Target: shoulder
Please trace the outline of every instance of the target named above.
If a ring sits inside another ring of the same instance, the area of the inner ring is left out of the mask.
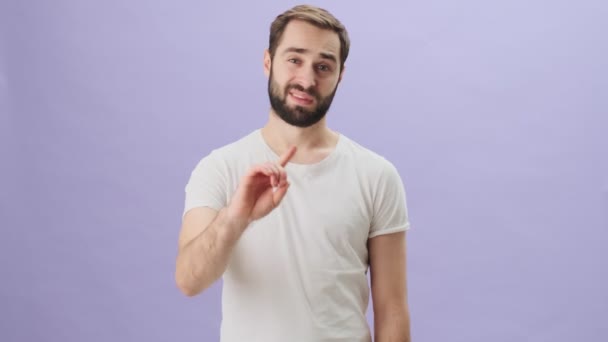
[[[244,136],[232,142],[222,146],[216,148],[210,153],[220,157],[231,159],[232,158],[238,158],[245,154],[248,154],[259,146],[258,135],[259,133],[257,129]]]
[[[369,175],[374,177],[385,176],[383,177],[399,174],[394,164],[384,156],[343,135],[342,137],[341,135],[343,152],[348,159],[352,161],[353,165],[358,171],[362,171]]]
[[[206,163],[231,164],[243,160],[255,150],[258,146],[257,135],[258,131],[256,130],[230,143],[213,148],[210,152],[199,160],[198,164]]]

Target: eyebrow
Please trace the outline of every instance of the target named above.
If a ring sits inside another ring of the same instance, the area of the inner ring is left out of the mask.
[[[301,54],[309,54],[310,50],[302,48],[290,47],[284,50],[283,54],[285,54],[291,52],[293,52]],[[324,59],[326,59],[335,62],[333,63],[337,63],[337,59],[334,54],[321,52],[319,55]]]

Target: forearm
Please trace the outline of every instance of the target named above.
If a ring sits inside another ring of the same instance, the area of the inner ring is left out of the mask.
[[[211,224],[195,238],[186,245],[180,252],[177,258],[176,269],[176,280],[181,291],[188,296],[193,296],[198,294],[212,284],[221,277],[226,268],[233,249],[245,228],[247,224],[243,222],[239,222],[229,219],[226,214],[226,209],[222,209]]]
[[[407,309],[398,309],[400,310],[395,310],[381,314],[376,313],[374,319],[375,324],[374,329],[375,335],[374,342],[411,342],[410,325],[410,317]]]

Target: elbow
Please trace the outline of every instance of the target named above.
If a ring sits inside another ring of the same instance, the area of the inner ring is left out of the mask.
[[[175,279],[176,285],[180,292],[184,295],[188,297],[193,297],[199,294],[202,290],[195,287],[192,282],[188,280],[186,275],[178,269],[175,274]]]
[[[186,296],[188,297],[192,297],[196,296],[199,292],[195,291],[195,290],[187,286],[180,283],[177,283],[177,286],[181,293]]]
[[[188,297],[193,297],[199,294],[200,292],[195,289],[184,281],[178,278],[177,277],[176,282],[177,287],[182,294]]]

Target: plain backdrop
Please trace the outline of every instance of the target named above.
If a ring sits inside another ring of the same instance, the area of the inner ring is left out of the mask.
[[[353,43],[345,74],[328,117],[329,126],[394,162],[406,186],[412,229],[408,234],[408,277],[413,341],[487,342],[514,341],[606,341],[608,309],[608,151],[608,23],[608,4],[602,0],[422,1],[318,1],[314,3],[330,10],[347,26]],[[0,0],[0,341],[218,341],[221,281],[200,296],[188,299],[176,290],[173,274],[185,185],[195,164],[211,150],[235,140],[264,124],[269,107],[262,61],[271,21],[296,1],[70,1]]]

